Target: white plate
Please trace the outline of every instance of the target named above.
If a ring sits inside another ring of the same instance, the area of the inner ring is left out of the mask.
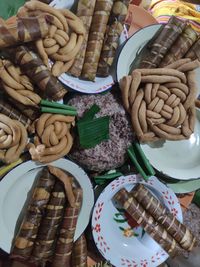
[[[150,162],[156,169],[164,174],[173,178],[186,180],[189,179],[195,179],[200,177],[200,116],[198,111],[197,121],[194,134],[192,134],[189,140],[177,141],[166,141],[165,143],[161,143],[161,147],[158,143],[146,144],[141,146]],[[119,81],[121,78],[129,73],[129,69],[132,62],[143,47],[154,35],[161,26],[160,23],[156,25],[151,25],[144,28],[135,33],[132,37],[127,40],[119,55],[117,63],[117,80]],[[200,92],[200,67],[196,71],[196,76],[198,88],[197,96]]]
[[[154,25],[150,25],[137,31],[135,34],[126,41],[120,53],[119,54],[117,61],[117,80],[119,81],[123,76],[128,75],[128,74],[130,70],[130,66],[133,61],[140,51],[154,35],[161,26],[160,24],[156,24]],[[198,88],[198,90],[197,97],[200,93],[200,68],[196,69],[196,76]]]
[[[112,87],[114,83],[114,73],[105,78],[96,77],[94,82],[92,81],[81,80],[81,79],[74,77],[66,73],[64,73],[58,78],[62,83],[71,88],[79,92],[91,94],[104,92],[105,91]],[[53,0],[50,5],[55,7],[58,8],[66,8],[70,9],[73,8],[77,1],[71,0],[68,1],[64,0]],[[127,38],[128,34],[125,27],[124,26],[124,30],[121,35],[120,40],[120,44],[122,44]]]
[[[164,174],[172,178],[183,180],[196,179],[200,177],[200,110],[197,110],[197,116],[195,128],[194,132],[188,140],[174,141],[157,142],[149,144],[141,144],[141,148],[142,148],[146,156],[149,160],[153,167]]]
[[[134,228],[133,231],[139,235],[138,237],[135,236],[125,237],[122,228],[126,229],[130,227],[126,222],[118,224],[113,218],[118,211],[112,201],[113,196],[122,188],[124,187],[129,191],[139,182],[145,184],[160,201],[177,217],[180,222],[182,222],[182,211],[178,200],[172,190],[168,188],[163,184],[159,182],[157,178],[152,176],[146,183],[139,175],[130,175],[128,176],[123,176],[113,181],[103,190],[96,203],[93,211],[92,220],[92,232],[97,247],[106,260],[110,261],[115,267],[155,267],[161,264],[168,258],[168,254],[146,233],[141,238],[141,227]]]
[[[12,170],[6,175],[0,183],[0,248],[9,253],[11,248],[11,244],[14,236],[15,228],[17,220],[26,200],[27,196],[38,173],[42,168],[43,164],[38,164],[32,161],[28,161],[23,163]],[[87,175],[79,166],[72,162],[66,159],[59,159],[59,160],[52,162],[51,165],[58,167],[69,172],[75,177],[83,191],[83,201],[77,224],[75,235],[75,240],[80,236],[87,226],[90,218],[90,214],[94,203],[94,197],[92,185]]]

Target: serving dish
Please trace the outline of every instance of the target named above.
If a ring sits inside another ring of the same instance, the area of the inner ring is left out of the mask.
[[[142,235],[142,231],[141,227],[134,228],[130,228],[127,222],[120,223],[120,219],[117,223],[116,218],[121,219],[118,214],[118,210],[112,200],[113,196],[122,188],[125,187],[128,192],[139,182],[145,184],[160,201],[177,217],[180,222],[182,222],[182,212],[178,200],[172,190],[168,188],[163,184],[159,182],[157,178],[153,176],[146,182],[138,175],[129,175],[127,176],[122,176],[116,179],[105,188],[100,195],[94,207],[92,218],[92,229],[93,237],[97,247],[106,260],[115,266],[119,267],[148,266],[154,267],[159,265],[168,258],[168,254],[147,234]]]
[[[0,221],[0,248],[9,253],[10,251],[13,238],[19,224],[20,219],[23,217],[23,209],[28,195],[37,175],[44,165],[42,164],[38,164],[32,161],[28,161],[19,165],[15,168],[10,171],[3,179],[0,183],[0,214],[1,212]],[[92,185],[88,176],[79,166],[72,162],[66,159],[60,159],[53,162],[51,165],[55,166],[71,173],[79,184],[83,191],[83,201],[77,224],[75,235],[75,241],[83,233],[88,223],[90,218],[90,214],[94,203],[94,197]]]
[[[128,75],[130,71],[130,67],[133,61],[138,55],[141,50],[148,42],[160,28],[163,25],[159,24],[153,24],[155,25],[150,25],[138,30],[138,31],[133,34],[129,39],[127,39],[123,46],[123,48],[121,49],[117,59],[116,68],[116,78],[118,82],[119,82],[122,77]],[[197,96],[200,94],[200,68],[195,69],[196,74],[197,88],[198,89]]]
[[[156,142],[152,143],[141,144],[141,147],[152,165],[156,169],[163,174],[172,178],[181,180],[198,179],[200,176],[200,110],[197,109],[196,114],[196,121],[194,133],[187,140],[175,141]]]
[[[195,179],[200,178],[200,146],[200,114],[197,108],[196,123],[194,132],[188,140],[174,141],[162,141],[142,144],[142,148],[145,154],[154,168],[155,168],[164,175],[173,178],[182,180]],[[117,63],[117,80],[119,81],[121,78],[129,73],[131,64],[138,55],[141,50],[154,35],[161,26],[160,24],[148,26],[136,32],[132,37],[127,40],[122,49],[119,55]],[[200,67],[194,71],[196,71],[196,78],[198,91],[197,96],[200,91]]]
[[[94,82],[77,78],[65,73],[59,76],[58,78],[63,84],[72,89],[76,91],[89,94],[100,93],[105,91],[112,87],[114,83],[115,72],[113,70],[113,73],[109,75],[110,76],[104,78],[98,77],[96,77]],[[73,9],[75,5],[76,7],[77,1],[55,0],[53,1],[52,1],[50,5],[56,8],[66,8],[74,10]],[[126,29],[124,26],[124,29],[121,35],[119,42],[119,44],[121,44],[128,38],[128,34]]]

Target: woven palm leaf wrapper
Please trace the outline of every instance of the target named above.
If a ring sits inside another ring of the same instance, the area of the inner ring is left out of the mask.
[[[142,205],[145,210],[153,216],[155,220],[161,224],[176,241],[182,248],[186,250],[191,251],[196,244],[196,239],[190,230],[183,224],[179,222],[173,214],[169,212],[151,192],[151,191],[146,188],[143,184],[138,184],[130,191],[130,195],[131,195]]]
[[[31,261],[37,265],[43,266],[52,260],[56,239],[58,233],[59,227],[63,217],[66,202],[66,198],[63,184],[57,180],[52,190],[51,195],[41,222],[35,242],[31,257]]]
[[[147,233],[172,257],[180,253],[181,249],[179,245],[175,240],[166,230],[163,226],[157,223],[154,219],[141,205],[137,200],[126,191],[127,190],[123,188],[117,192],[114,197],[114,200],[118,202],[130,215],[138,224],[142,226]]]
[[[194,31],[190,25],[187,25],[183,31],[180,35],[178,39],[173,43],[171,47],[167,53],[159,66],[162,67],[166,66],[174,62],[179,59],[180,59],[185,55],[195,42],[197,40],[198,36],[198,34]]]
[[[56,101],[62,99],[67,92],[67,91],[62,85],[51,73],[48,68],[44,64],[39,56],[34,52],[28,48],[24,46],[19,46],[15,48],[10,49],[9,47],[8,52],[10,55],[14,60],[16,64],[20,66],[21,70],[28,76],[33,83],[37,85],[40,90],[42,94],[44,94],[45,98]]]
[[[30,126],[31,122],[31,120],[27,117],[25,115],[21,114],[19,110],[15,109],[8,101],[1,97],[0,102],[0,113],[1,113],[11,118],[12,119],[20,121],[25,127],[26,128],[28,128]]]
[[[84,234],[83,234],[74,242],[73,246],[72,255],[72,266],[75,267],[87,267],[87,246],[86,239]]]
[[[199,60],[192,61],[188,59],[181,59],[163,68],[147,69],[137,69],[133,71],[131,75],[125,76],[120,80],[120,85],[124,107],[130,113],[133,128],[140,142],[153,142],[161,139],[166,140],[179,140],[188,139],[194,131],[196,117],[195,112],[195,101],[197,93],[197,88],[194,68],[199,68],[200,64]]]
[[[200,39],[198,39],[189,50],[185,56],[187,58],[191,58],[189,59],[194,60],[196,59],[200,60]]]
[[[88,1],[90,0],[80,0],[78,3],[77,12],[76,14],[80,19],[83,23],[86,30],[86,34],[85,34],[83,42],[79,52],[78,53],[76,57],[72,66],[68,72],[69,73],[74,76],[78,78],[81,74],[84,62],[87,45],[88,38],[89,36],[89,32],[91,25],[94,11],[96,0]]]
[[[60,9],[55,8],[39,1],[27,1],[24,5],[19,11],[17,15],[18,17],[35,15],[36,16],[40,15],[44,15],[49,24],[48,32],[46,36],[35,41],[35,45],[44,65],[49,66],[49,60],[50,58],[53,62],[51,69],[52,74],[57,77],[61,75],[62,73],[67,72],[72,65],[74,61],[75,57],[79,51],[83,42],[85,33],[85,29],[81,20],[73,13],[68,9],[64,8]]]
[[[15,18],[12,23],[7,23],[7,21],[0,20],[0,49],[7,47],[13,46],[15,45],[33,41],[42,38],[47,35],[48,31],[48,25],[45,16],[29,16],[31,17],[27,17]]]
[[[158,67],[160,63],[172,45],[177,39],[180,35],[186,26],[186,22],[184,22],[173,16],[172,16],[166,25],[162,26],[156,33],[154,37],[152,39],[147,45],[142,52],[140,61],[138,65],[137,64],[137,68],[154,68]]]
[[[74,239],[75,232],[79,213],[80,211],[82,200],[82,190],[80,189],[74,189],[75,203],[75,207],[71,207],[69,203],[66,208],[64,213],[64,217],[61,225],[59,234],[58,239],[56,245],[55,252],[52,263],[52,267],[65,266],[70,266],[72,252]]]
[[[11,258],[24,259],[29,259],[30,256],[34,247],[34,242],[36,238],[43,215],[50,198],[51,192],[54,186],[55,180],[54,176],[50,174],[47,167],[44,167],[38,178],[37,183],[34,189],[27,208],[25,216],[22,221],[21,226],[17,235],[14,241],[14,244],[11,253]]]
[[[108,21],[113,3],[113,0],[97,0],[96,3],[91,26],[89,34],[87,46],[84,63],[81,76],[86,79],[93,81],[95,80],[97,70],[100,57],[100,54],[103,46],[104,38]]]
[[[6,101],[12,105],[15,109],[19,110],[20,114],[22,114],[28,118],[32,121],[36,120],[40,115],[40,111],[39,108],[38,108],[31,106],[24,105],[21,103],[20,103],[14,99],[10,97],[7,97]]]
[[[101,53],[100,60],[98,66],[97,75],[100,76],[105,77],[109,75],[111,65],[112,65],[118,45],[120,35],[123,30],[123,26],[128,10],[129,0],[122,0],[120,1],[116,0],[113,5],[108,23],[105,37],[103,47]]]
[[[98,263],[92,266],[93,267],[111,267],[113,266],[105,262],[101,262],[99,263]]]

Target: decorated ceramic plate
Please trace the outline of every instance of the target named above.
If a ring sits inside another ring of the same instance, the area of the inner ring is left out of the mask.
[[[165,261],[168,257],[168,255],[148,234],[144,233],[141,227],[129,226],[132,224],[126,221],[120,214],[117,208],[113,203],[112,198],[121,188],[125,187],[127,191],[130,191],[137,182],[145,184],[160,201],[176,216],[178,220],[182,222],[182,212],[178,200],[172,190],[168,188],[163,184],[159,182],[157,178],[153,176],[146,182],[138,175],[130,175],[128,176],[121,176],[109,184],[101,193],[94,207],[92,218],[92,231],[95,243],[100,252],[104,257],[108,261],[115,266],[120,267],[148,267],[146,266],[156,267]]]
[[[116,72],[117,80],[119,81],[123,76],[128,75],[129,71],[130,71],[130,67],[133,61],[139,53],[141,50],[154,35],[161,26],[160,24],[156,24],[154,25],[150,25],[138,30],[138,31],[133,34],[125,43],[119,54],[117,61],[117,68]],[[199,67],[196,71],[196,76],[198,88],[198,90],[197,97],[200,93],[200,69]]]
[[[197,179],[200,177],[200,110],[197,109],[196,115],[197,115],[196,123],[195,127],[194,132],[189,139],[185,140],[177,141],[170,141],[141,144],[141,148],[142,148],[146,156],[149,160],[153,167],[163,174],[170,177],[170,178],[174,178],[182,180]]]
[[[28,161],[21,164],[9,172],[3,179],[0,183],[0,237],[0,248],[9,253],[13,237],[16,230],[16,223],[18,219],[21,212],[25,203],[29,192],[37,175],[44,165],[36,163],[32,161]],[[83,191],[83,201],[77,224],[75,235],[75,240],[80,236],[85,229],[89,221],[90,215],[94,202],[94,197],[92,185],[87,175],[79,166],[72,162],[66,159],[59,159],[59,160],[52,162],[51,165],[55,166],[67,171],[73,175],[79,184]]]
[[[112,87],[114,83],[114,78],[115,73],[112,74],[105,78],[96,77],[94,82],[92,81],[83,80],[72,76],[66,73],[64,73],[58,78],[62,83],[71,88],[77,91],[85,93],[100,93],[105,91]],[[51,2],[51,6],[53,6],[57,8],[68,8],[73,10],[74,6],[75,6],[77,1],[69,0],[70,1],[62,0],[55,0]],[[120,44],[122,44],[127,38],[127,32],[125,28],[121,35],[120,40]]]

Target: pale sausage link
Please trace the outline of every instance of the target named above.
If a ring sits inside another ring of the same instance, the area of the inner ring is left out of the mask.
[[[145,102],[148,104],[150,104],[151,100],[155,98],[152,98],[152,90],[153,84],[151,83],[146,83],[144,89],[144,94]]]
[[[140,139],[141,136],[143,136],[143,131],[140,124],[138,116],[138,112],[144,95],[144,93],[142,89],[139,89],[139,90],[135,99],[135,101],[133,105],[132,104],[131,114],[131,118],[133,127],[136,133],[138,138]]]
[[[0,78],[2,86],[2,87],[10,97],[14,99],[18,102],[23,104],[24,105],[33,106],[37,108],[41,100],[40,96],[34,92],[33,91],[33,86],[30,82],[29,78],[25,75],[22,75],[21,71],[10,62],[11,61],[5,60],[0,60]]]
[[[136,97],[137,91],[141,82],[141,73],[137,71],[133,71],[131,77],[132,75],[131,87],[130,85],[129,96],[129,100],[131,107],[132,105],[133,104]]]
[[[120,80],[119,85],[121,90],[122,96],[122,100],[125,108],[129,113],[130,111],[129,96],[129,92],[132,80],[132,76],[125,76]]]
[[[26,130],[24,126],[21,122],[17,121],[15,121],[16,125],[19,127],[21,134],[19,143],[13,147],[9,148],[5,154],[5,161],[6,163],[10,163],[16,161],[20,156],[24,150],[26,146],[28,139],[27,131]]]

